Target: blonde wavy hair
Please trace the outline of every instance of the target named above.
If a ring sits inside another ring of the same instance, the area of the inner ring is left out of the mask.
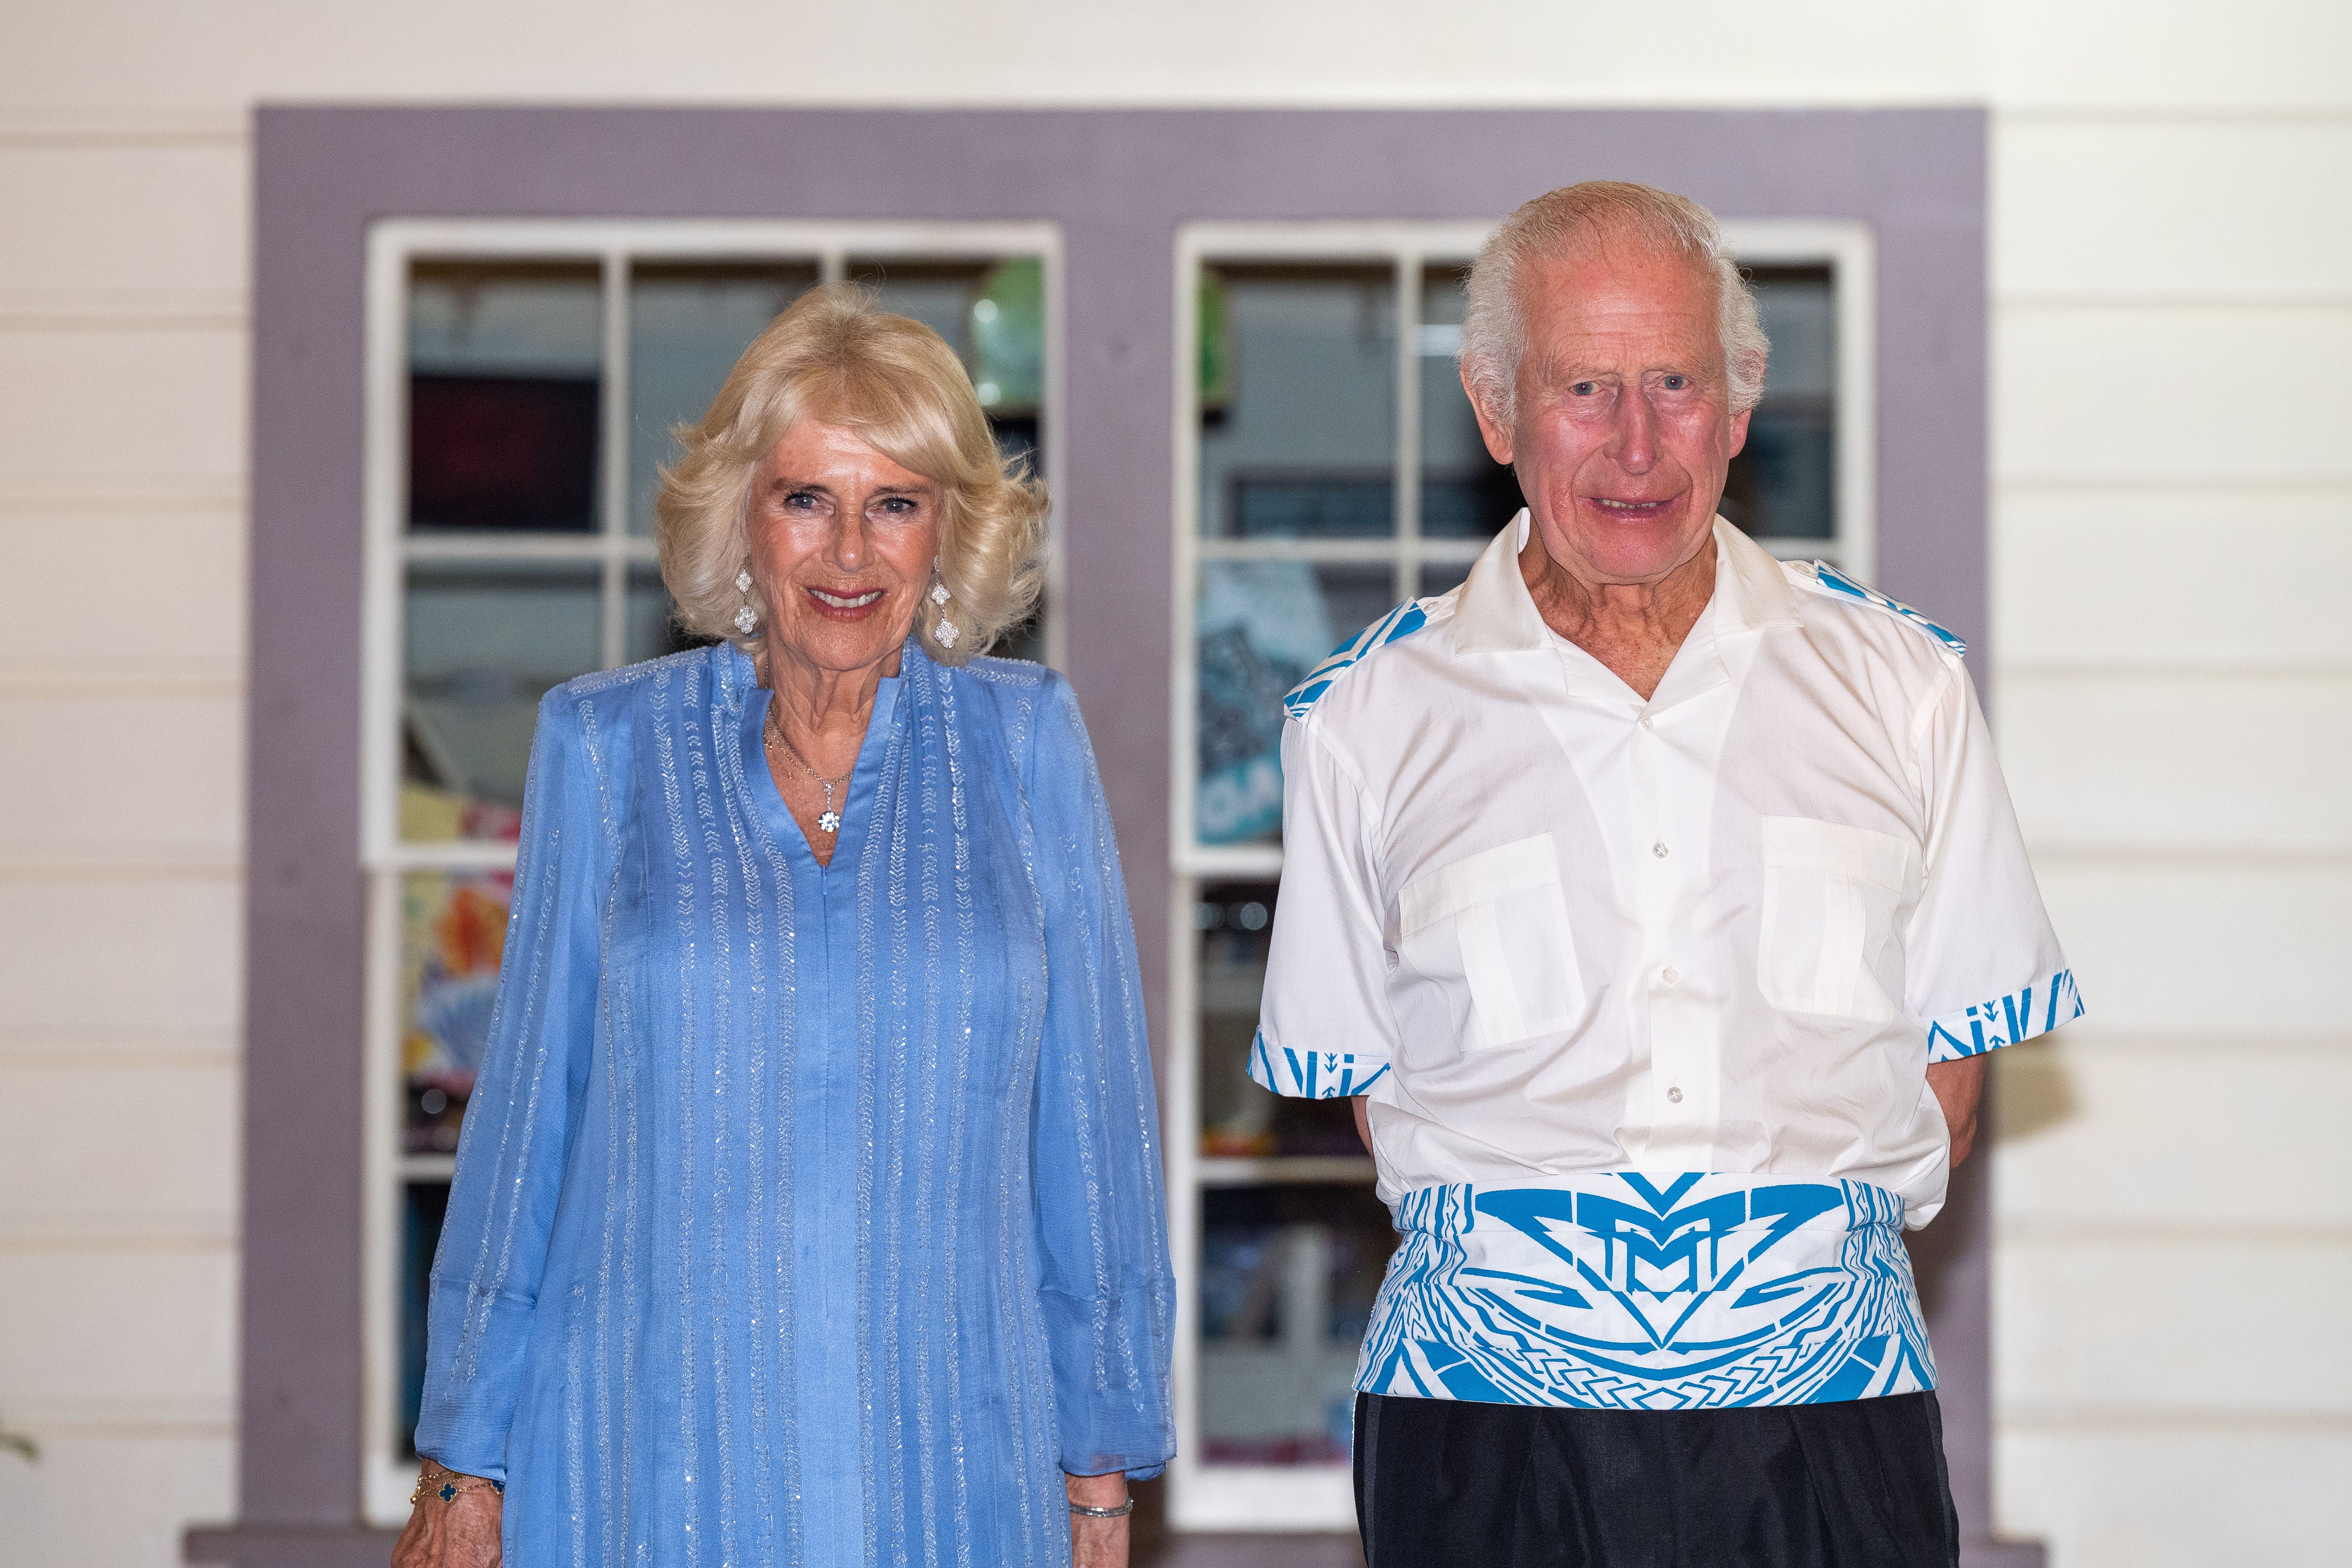
[[[1048,493],[1023,459],[1001,457],[962,363],[935,331],[915,321],[884,311],[870,290],[847,283],[813,289],[780,314],[741,354],[700,424],[677,426],[678,461],[663,470],[654,527],[661,570],[685,629],[756,652],[770,615],[755,584],[751,595],[762,629],[740,634],[732,620],[742,599],[734,580],[749,561],[747,518],[754,470],[789,428],[804,416],[850,428],[893,461],[942,488],[940,571],[951,596],[947,607],[921,598],[914,625],[926,654],[940,663],[959,663],[984,650],[1030,616],[1044,583],[1043,547]],[[958,635],[952,649],[938,641],[940,619],[953,620]]]

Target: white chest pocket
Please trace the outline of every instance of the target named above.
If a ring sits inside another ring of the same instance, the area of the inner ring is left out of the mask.
[[[1488,849],[1423,874],[1403,888],[1400,896],[1401,954],[1414,970],[1458,994],[1466,993],[1470,1006],[1464,1048],[1475,1051],[1503,1046],[1570,1026],[1581,1012],[1584,997],[1550,834],[1544,834]]]
[[[1895,1017],[1895,1006],[1873,972],[1873,964],[1893,933],[1893,921],[1916,855],[1912,841],[1890,834],[1808,818],[1768,816],[1762,819],[1765,879],[1758,970],[1759,986],[1768,1003],[1780,1010],[1881,1022]]]

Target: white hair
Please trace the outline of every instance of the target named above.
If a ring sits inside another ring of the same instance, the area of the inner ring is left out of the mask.
[[[1521,270],[1530,262],[1554,258],[1600,238],[1624,234],[1688,260],[1706,272],[1717,295],[1717,338],[1723,353],[1733,414],[1753,408],[1763,390],[1769,349],[1755,300],[1711,213],[1685,197],[1638,184],[1596,181],[1563,187],[1530,200],[1514,212],[1484,244],[1467,280],[1462,361],[1472,394],[1490,416],[1507,425],[1516,416],[1516,377],[1527,344],[1519,289]]]

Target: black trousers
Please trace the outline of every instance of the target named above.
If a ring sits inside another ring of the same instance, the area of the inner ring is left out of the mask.
[[[1358,1394],[1354,1458],[1357,1510],[1369,1568],[1958,1568],[1958,1539],[1935,1395],[1925,1393],[1821,1405],[1679,1412],[1585,1410]]]

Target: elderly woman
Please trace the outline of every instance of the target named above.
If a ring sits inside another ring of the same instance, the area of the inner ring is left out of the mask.
[[[1110,826],[1084,727],[1066,682],[1044,668],[975,657],[1034,603],[1045,493],[1001,461],[961,363],[930,331],[838,286],[803,297],[748,348],[668,479],[659,505],[659,558],[684,624],[720,644],[571,682],[541,705],[498,1011],[433,1274],[417,1499],[396,1568],[614,1564],[1126,1563],[1128,1479],[1158,1475],[1172,1451],[1167,1388],[1171,1310],[1156,1121],[1136,955]]]

